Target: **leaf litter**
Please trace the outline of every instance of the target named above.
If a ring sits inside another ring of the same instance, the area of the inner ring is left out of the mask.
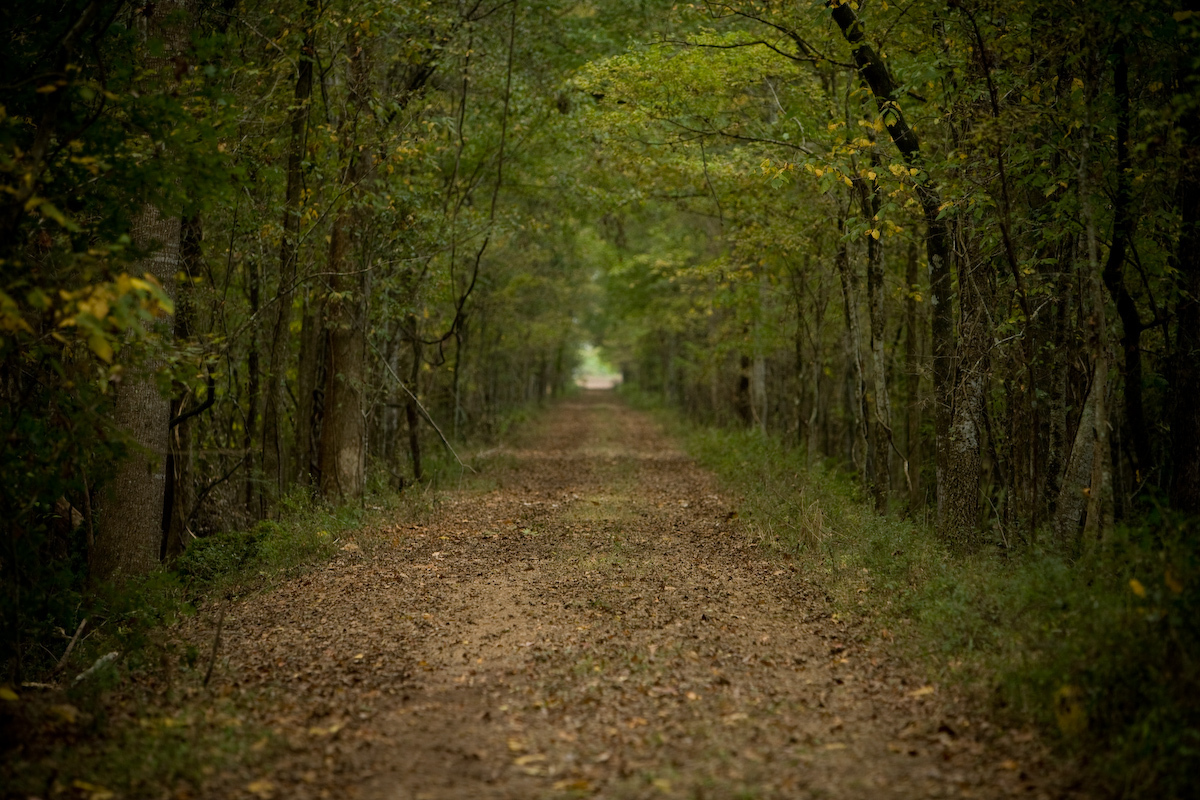
[[[794,566],[757,548],[740,527],[734,502],[645,416],[603,392],[587,392],[552,407],[510,445],[487,452],[489,484],[445,493],[430,519],[360,531],[328,566],[229,608],[215,686],[220,694],[257,698],[245,711],[278,745],[247,774],[217,774],[196,796],[414,800],[563,798],[1082,797],[1076,778],[1032,735],[999,729],[893,653],[895,637],[840,618]],[[178,632],[198,644],[212,636],[214,621],[201,614]]]

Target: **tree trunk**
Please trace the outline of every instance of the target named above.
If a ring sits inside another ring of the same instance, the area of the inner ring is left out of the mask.
[[[905,444],[909,469],[907,478],[909,483],[908,514],[914,519],[923,503],[920,483],[922,462],[920,432],[920,357],[920,341],[918,333],[918,251],[915,241],[910,243],[908,251],[905,280],[906,285],[905,308],[905,350],[906,354],[905,397],[907,404],[905,422]]]
[[[935,180],[925,170],[918,137],[908,123],[899,104],[897,87],[884,61],[866,41],[863,29],[849,3],[842,2],[832,9],[832,16],[849,44],[861,77],[871,90],[890,136],[907,166],[919,171],[915,188],[926,223],[925,240],[929,262],[932,310],[931,319],[931,340],[935,409],[935,428],[937,459],[938,533],[944,539],[956,539],[960,533],[946,514],[947,473],[953,406],[955,341],[953,319],[953,287],[951,274],[949,226],[939,216],[942,212],[940,190]]]
[[[160,356],[146,362],[140,375],[129,374],[115,392],[113,415],[114,425],[128,437],[132,452],[119,465],[104,491],[97,513],[97,534],[94,551],[89,555],[91,576],[100,580],[147,573],[158,566],[162,549],[170,402],[160,392],[152,374],[164,364]],[[131,236],[134,247],[151,252],[133,271],[152,275],[173,299],[175,276],[179,269],[181,222],[178,216],[165,217],[155,205],[145,203],[132,220]],[[165,0],[139,16],[147,24],[147,35],[162,38],[163,54],[144,58],[145,67],[158,71],[164,80],[175,74],[174,57],[185,51],[190,25],[185,15],[190,11],[189,3],[178,0]]]
[[[1171,504],[1177,509],[1190,513],[1200,513],[1200,402],[1196,402],[1200,395],[1200,114],[1192,106],[1183,122],[1183,151],[1180,155],[1182,167],[1177,191],[1181,225],[1174,265],[1178,299],[1176,307],[1177,328],[1173,370],[1174,376],[1171,430],[1173,472],[1170,493]],[[1186,65],[1190,80],[1182,85],[1195,86],[1195,64],[1189,60]]]
[[[165,538],[162,550],[163,559],[173,559],[186,549],[190,534],[187,525],[195,503],[194,455],[192,445],[192,429],[194,418],[189,417],[178,422],[170,432],[166,475],[170,482],[164,507],[164,524]],[[192,339],[195,310],[193,277],[201,274],[203,232],[200,216],[195,216],[183,221],[181,230],[180,259],[185,282],[177,287],[175,303],[175,317],[174,336],[177,342],[186,342]],[[178,417],[186,413],[188,400],[195,402],[189,391],[171,403],[171,418]],[[210,384],[206,401],[211,400],[213,388]]]
[[[884,345],[885,320],[883,286],[883,259],[880,242],[873,236],[868,236],[867,281],[867,298],[870,333],[871,363],[874,414],[871,425],[873,458],[872,488],[877,512],[886,513],[891,482],[890,461],[891,418],[886,376]],[[863,214],[873,228],[880,206],[877,183],[873,180],[864,180],[861,185]],[[878,166],[878,157],[872,159],[873,166]]]
[[[162,396],[152,374],[165,363],[156,356],[143,365],[146,374],[130,375],[116,389],[113,416],[114,425],[129,438],[131,451],[107,485],[97,513],[98,534],[90,570],[95,578],[106,579],[147,573],[159,564],[162,541],[170,401]],[[179,217],[163,217],[155,206],[148,204],[134,217],[131,234],[135,247],[155,251],[138,265],[138,271],[151,274],[160,282],[169,296],[174,294],[174,277],[179,268],[180,222]]]
[[[850,403],[854,428],[851,434],[851,459],[857,469],[864,484],[875,494],[874,475],[871,465],[869,426],[869,417],[866,406],[866,385],[861,347],[862,340],[858,308],[858,277],[850,264],[848,244],[845,240],[845,213],[840,213],[837,222],[839,240],[835,256],[835,263],[841,284],[843,299],[843,306],[853,370]]]
[[[365,487],[366,433],[363,400],[366,361],[367,285],[366,271],[360,268],[348,274],[347,258],[359,215],[354,206],[359,181],[367,176],[370,169],[365,151],[358,150],[357,122],[367,103],[365,54],[355,34],[351,34],[348,47],[351,56],[347,115],[341,123],[342,152],[349,158],[340,183],[348,195],[335,219],[331,231],[328,267],[331,294],[326,303],[326,321],[328,333],[324,404],[318,459],[321,473],[320,489],[323,497],[345,501],[361,499]]]
[[[279,261],[279,282],[276,297],[274,320],[271,336],[263,411],[263,447],[262,466],[264,495],[268,506],[273,506],[285,491],[288,473],[283,444],[280,420],[285,401],[284,376],[289,353],[292,300],[295,288],[301,224],[303,180],[302,163],[305,152],[313,75],[314,33],[312,25],[317,10],[315,0],[308,0],[304,10],[305,38],[302,45],[290,119],[290,137],[288,145],[285,198]],[[296,424],[297,431],[304,423],[302,417]]]

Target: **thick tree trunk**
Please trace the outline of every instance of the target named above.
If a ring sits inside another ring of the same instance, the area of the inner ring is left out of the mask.
[[[117,387],[113,413],[114,425],[128,437],[131,451],[106,486],[97,514],[97,536],[91,560],[91,574],[100,580],[147,573],[159,564],[162,541],[170,401],[161,394],[152,373],[164,364],[158,357],[141,366],[146,374],[130,375]],[[136,247],[155,251],[137,266],[138,271],[153,274],[170,296],[174,294],[174,277],[179,268],[180,222],[179,217],[163,217],[155,206],[146,204],[134,219],[131,234]]]
[[[365,54],[356,35],[351,34],[348,47],[350,53],[349,76],[350,96],[341,129],[342,150],[348,159],[341,182],[348,195],[332,226],[328,264],[330,297],[326,302],[326,321],[328,333],[324,404],[318,459],[321,473],[320,484],[321,494],[329,499],[358,500],[365,490],[366,434],[363,399],[366,361],[367,273],[362,268],[349,272],[348,258],[352,237],[359,223],[359,213],[354,207],[357,184],[371,172],[367,154],[358,149],[358,116],[365,112],[367,103]]]
[[[288,145],[285,198],[279,261],[279,278],[269,350],[269,358],[263,409],[263,444],[262,465],[264,498],[272,508],[285,491],[289,473],[286,465],[281,420],[285,401],[284,376],[289,354],[292,303],[297,275],[298,248],[300,239],[303,182],[302,163],[305,151],[313,76],[314,35],[312,25],[317,10],[315,0],[308,0],[305,10],[306,35],[302,45],[290,119],[290,137]],[[302,417],[296,424],[297,431],[304,423]]]
[[[335,221],[331,235],[329,264],[331,291],[339,297],[326,303],[328,334],[324,396],[325,402],[319,447],[320,493],[329,499],[352,500],[361,497],[365,487],[366,430],[363,415],[363,386],[365,378],[365,329],[366,325],[365,272],[356,276],[345,274],[353,212],[344,209]]]
[[[97,534],[94,551],[89,554],[91,576],[100,580],[147,573],[159,564],[162,550],[170,403],[160,392],[152,373],[164,364],[158,357],[142,365],[143,374],[129,376],[117,387],[112,418],[116,427],[127,435],[132,450],[107,485],[97,512]],[[181,222],[178,216],[165,216],[155,205],[144,204],[132,221],[131,237],[135,247],[152,252],[134,271],[152,275],[173,299],[175,278],[179,269]],[[190,5],[182,0],[164,0],[140,15],[149,36],[163,40],[163,54],[145,58],[145,65],[164,80],[176,80],[174,57],[184,52],[190,27]]]

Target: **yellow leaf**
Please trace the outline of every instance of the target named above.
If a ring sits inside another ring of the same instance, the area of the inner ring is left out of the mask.
[[[527,766],[531,764],[547,760],[546,754],[528,754],[514,759],[514,763],[518,766]]]
[[[1085,731],[1088,725],[1087,712],[1083,702],[1083,693],[1079,688],[1071,685],[1064,685],[1056,693],[1054,699],[1054,710],[1059,727],[1064,736],[1071,737],[1077,736]]]
[[[870,235],[877,241],[880,237],[880,232],[877,228],[870,231]]]
[[[0,686],[0,700],[3,700],[11,702],[19,700],[19,696],[8,686]]]
[[[256,796],[265,800],[269,800],[274,797],[276,789],[272,781],[266,779],[262,779],[253,782],[247,785],[247,790]]]
[[[1181,23],[1189,19],[1194,15],[1193,11],[1187,10],[1189,11],[1178,11],[1173,13],[1174,18],[1177,22]]]
[[[80,713],[78,709],[71,705],[67,704],[52,705],[50,711],[68,724],[74,724],[78,719]]]
[[[101,359],[107,363],[111,363],[114,353],[111,343],[102,334],[94,333],[88,339],[89,348]]]
[[[653,779],[652,785],[660,791],[666,793],[671,791],[671,782],[667,779],[663,778]]]
[[[1184,588],[1183,583],[1171,567],[1168,567],[1164,577],[1164,581],[1171,592],[1177,595],[1182,593]]]
[[[591,784],[585,779],[564,779],[555,782],[552,787],[557,791],[562,791],[589,792],[592,788]]]
[[[1146,594],[1146,591],[1143,585],[1136,579],[1130,579],[1129,585],[1134,594],[1140,598],[1144,598]]]
[[[868,178],[873,181],[876,180],[877,176],[876,172],[872,171],[870,171],[866,174]]]
[[[507,742],[509,750],[513,752],[521,752],[526,749],[526,745],[520,739],[510,738]]]
[[[909,691],[907,696],[915,698],[929,695],[935,693],[935,687],[931,685],[927,685],[910,692]]]
[[[115,795],[113,792],[101,786],[93,784],[80,780],[74,780],[71,787],[87,793],[88,800],[111,800]]]

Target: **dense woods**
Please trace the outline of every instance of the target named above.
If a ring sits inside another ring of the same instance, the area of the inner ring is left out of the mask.
[[[802,452],[808,465],[833,464],[855,473],[876,511],[929,523],[939,539],[962,553],[1048,549],[1074,558],[1107,542],[1117,527],[1148,524],[1185,574],[1195,565],[1200,476],[1200,9],[1159,2],[964,0],[691,3],[477,0],[163,0],[6,3],[0,13],[0,488],[3,660],[15,680],[47,666],[36,645],[58,627],[73,628],[87,586],[150,572],[203,537],[273,519],[300,497],[360,505],[368,494],[427,482],[430,455],[500,429],[509,413],[569,389],[583,342],[598,344],[629,382],[709,424],[755,428]],[[1172,597],[1198,591],[1166,571]]]

